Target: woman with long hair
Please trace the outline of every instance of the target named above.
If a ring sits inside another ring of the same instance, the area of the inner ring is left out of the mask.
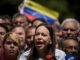
[[[36,27],[34,39],[34,46],[31,51],[29,55],[27,56],[27,60],[41,60],[39,59],[44,60],[54,60],[52,59],[56,60],[55,57],[55,35],[54,35],[52,27],[46,24],[40,24],[40,25]]]

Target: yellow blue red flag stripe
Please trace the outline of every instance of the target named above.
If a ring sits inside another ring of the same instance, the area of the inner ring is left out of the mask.
[[[46,20],[46,22],[52,25],[53,25],[57,18],[58,18],[59,14],[59,13],[44,7],[38,4],[37,3],[30,0],[28,1],[26,1],[24,7],[23,12],[28,18],[32,20],[36,18],[42,18]]]

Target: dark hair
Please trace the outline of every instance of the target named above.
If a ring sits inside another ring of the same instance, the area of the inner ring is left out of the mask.
[[[64,48],[65,47],[65,43],[64,43],[66,40],[71,39],[76,42],[78,43],[78,42],[77,38],[71,37],[67,37],[68,38],[64,38],[62,41],[62,47]]]
[[[55,36],[53,30],[51,26],[47,24],[40,24],[40,25],[36,27],[35,34],[36,32],[36,31],[40,26],[44,26],[45,27],[49,30],[52,43],[53,44],[49,45],[49,49],[47,50],[49,50],[49,54],[52,54],[50,55],[55,56],[55,42],[56,44],[55,40]],[[32,60],[36,60],[35,59],[37,56],[37,51],[35,45],[28,59]],[[35,39],[35,36],[34,37]]]
[[[37,27],[32,25],[27,28],[35,28]]]
[[[30,26],[27,28],[26,35],[26,40],[27,38],[28,31],[27,33],[27,31],[30,29],[34,29],[32,28],[36,29],[36,26],[32,26],[34,25]]]
[[[55,29],[60,30],[62,29],[60,24],[56,24],[55,26],[54,24],[53,30],[57,30]]]
[[[13,16],[12,21],[13,22],[16,17],[24,17],[25,21],[28,22],[29,22],[29,20],[25,15],[18,12],[19,13],[17,13]]]
[[[46,23],[45,19],[41,18],[37,18],[35,19],[31,22],[32,24],[36,21],[40,21],[44,23]]]
[[[0,18],[1,19],[3,19],[1,15]]]
[[[4,19],[2,20],[9,19],[10,23],[11,21],[12,23],[11,18],[9,15],[4,15],[2,18]]]
[[[80,35],[80,28],[77,34],[77,36]]]
[[[1,22],[0,27],[3,27],[6,31],[7,33],[9,31],[7,27],[8,26],[6,26],[2,23]]]
[[[27,29],[28,32],[28,29],[30,29],[35,28],[36,30],[36,26],[31,25],[31,27],[30,25]],[[26,32],[26,33],[27,33],[27,32]]]

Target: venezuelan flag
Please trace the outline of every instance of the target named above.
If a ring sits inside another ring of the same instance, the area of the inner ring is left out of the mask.
[[[23,14],[27,16],[31,21],[37,18],[41,18],[45,19],[47,23],[53,25],[54,23],[57,19],[59,15],[59,13],[55,11],[49,9],[45,7],[44,7],[41,5],[33,1],[29,0],[27,1],[26,1],[24,6],[23,13]]]

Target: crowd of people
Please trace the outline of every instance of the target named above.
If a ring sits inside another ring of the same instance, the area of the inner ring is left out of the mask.
[[[76,19],[72,18],[68,18],[64,20],[61,24],[54,24],[54,26],[53,27],[48,24],[47,23],[44,19],[41,18],[37,18],[32,21],[30,21],[27,17],[22,14],[18,13],[16,13],[12,18],[9,16],[8,15],[0,16],[0,60],[80,60],[80,32],[80,25],[78,21]]]

